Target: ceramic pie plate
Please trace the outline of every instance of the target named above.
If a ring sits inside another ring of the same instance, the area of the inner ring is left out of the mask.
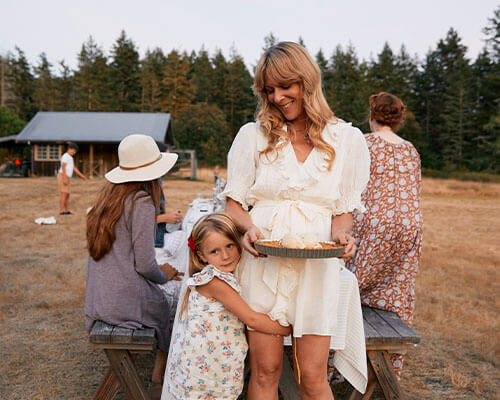
[[[320,249],[308,249],[288,248],[282,247],[279,241],[273,240],[259,240],[254,243],[255,248],[259,253],[271,256],[297,258],[338,258],[343,256],[345,247],[336,243],[330,241],[318,242],[324,247]]]

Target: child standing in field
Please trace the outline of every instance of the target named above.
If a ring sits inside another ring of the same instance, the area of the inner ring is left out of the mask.
[[[74,164],[73,156],[78,152],[78,144],[69,141],[67,150],[61,158],[57,177],[58,185],[58,189],[60,193],[60,215],[71,215],[72,213],[69,209],[70,185],[70,180],[74,171],[82,180],[86,181],[86,178]]]
[[[236,399],[242,391],[243,385],[244,362],[248,348],[245,336],[245,323],[250,328],[266,333],[287,336],[290,332],[290,327],[284,327],[264,314],[253,311],[240,296],[240,287],[233,273],[237,266],[241,255],[241,248],[238,231],[229,216],[223,213],[214,213],[201,218],[194,227],[189,242],[190,252],[188,288],[180,311],[179,320],[174,329],[164,382],[162,400],[175,399],[183,400],[187,398]]]

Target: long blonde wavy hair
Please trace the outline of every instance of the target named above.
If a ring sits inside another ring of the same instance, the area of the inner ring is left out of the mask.
[[[336,123],[336,118],[328,105],[322,91],[321,82],[321,70],[303,46],[293,42],[281,42],[266,50],[260,59],[257,66],[254,80],[253,91],[258,98],[257,119],[260,123],[261,130],[268,137],[268,146],[260,153],[267,156],[275,150],[279,151],[277,144],[281,138],[285,139],[285,144],[290,138],[290,134],[294,133],[293,127],[288,124],[280,110],[268,100],[265,88],[267,78],[283,86],[288,86],[294,83],[298,83],[301,89],[306,117],[307,134],[313,146],[326,155],[331,169],[335,156],[335,149],[321,137],[321,133],[328,123]],[[288,125],[288,133],[283,130],[284,125]]]

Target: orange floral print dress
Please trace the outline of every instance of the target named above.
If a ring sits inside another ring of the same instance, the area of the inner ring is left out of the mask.
[[[367,211],[354,218],[353,235],[356,240],[357,248],[356,256],[346,263],[347,268],[357,276],[362,304],[394,312],[406,323],[411,326],[414,314],[415,280],[422,248],[423,230],[423,219],[420,207],[421,183],[420,156],[410,141],[404,141],[398,144],[389,143],[374,133],[364,135],[371,155],[370,180],[362,196]],[[396,376],[402,375],[403,354],[392,354],[391,358]]]

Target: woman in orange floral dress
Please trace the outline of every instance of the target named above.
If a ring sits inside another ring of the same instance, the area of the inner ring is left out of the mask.
[[[384,92],[370,96],[370,127],[372,132],[365,136],[371,157],[370,180],[362,196],[367,212],[358,215],[354,221],[353,232],[358,248],[355,258],[347,261],[346,266],[357,276],[362,303],[369,306],[394,312],[407,324],[411,326],[414,314],[415,280],[418,269],[422,246],[423,228],[423,220],[420,207],[421,181],[420,158],[418,152],[412,144],[394,133],[402,124],[405,117],[406,107],[398,97]],[[395,372],[399,378],[402,370],[403,354],[392,353],[391,358]]]

